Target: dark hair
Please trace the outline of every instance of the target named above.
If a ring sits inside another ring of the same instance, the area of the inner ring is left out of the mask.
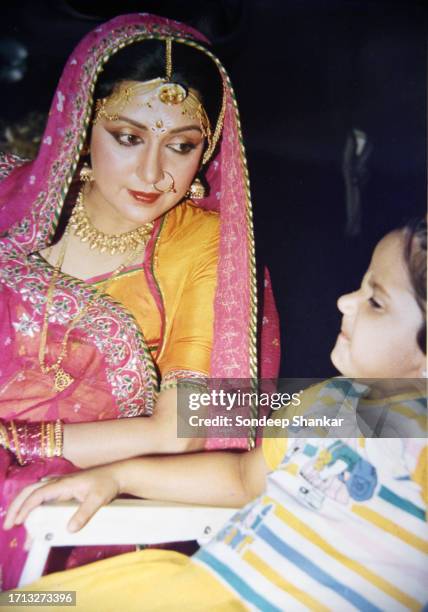
[[[132,44],[119,51],[109,59],[98,78],[94,95],[95,99],[103,98],[111,94],[115,85],[122,81],[145,81],[165,76],[166,64],[166,46],[165,41],[152,39]],[[172,41],[172,70],[171,81],[179,84],[187,89],[192,88],[198,91],[205,110],[209,118],[212,130],[214,131],[221,108],[222,96],[222,79],[218,68],[214,62],[208,55],[201,51],[183,43],[176,43]]]
[[[426,313],[427,291],[427,224],[425,219],[410,222],[403,228],[404,238],[404,260],[407,266],[409,275],[414,292],[415,298],[424,317],[424,322],[417,334],[417,343],[425,355],[426,353]]]

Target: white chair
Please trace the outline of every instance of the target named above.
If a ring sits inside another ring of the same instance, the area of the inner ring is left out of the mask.
[[[197,540],[200,545],[210,540],[236,510],[231,508],[223,508],[167,503],[136,499],[117,499],[107,506],[101,508],[83,529],[75,533],[67,532],[66,525],[78,506],[75,502],[60,503],[48,503],[38,507],[30,514],[25,523],[30,543],[30,550],[22,572],[18,588],[26,585],[36,580],[42,575],[50,549],[54,546],[153,544],[167,542]]]

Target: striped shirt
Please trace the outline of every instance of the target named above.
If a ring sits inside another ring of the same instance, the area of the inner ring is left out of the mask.
[[[398,397],[391,404],[393,413],[411,418],[413,430],[419,430],[419,437],[405,438],[324,437],[288,438],[264,438],[263,449],[266,462],[273,471],[269,474],[265,493],[237,513],[214,539],[194,556],[194,560],[208,568],[223,582],[228,585],[251,610],[273,611],[314,609],[319,610],[419,610],[427,602],[428,566],[428,533],[426,517],[427,457],[426,432],[426,404],[418,398]],[[316,401],[326,402],[344,386],[332,380],[309,390],[307,397],[312,407]],[[377,402],[364,400],[358,385],[345,397],[359,407],[375,410]]]

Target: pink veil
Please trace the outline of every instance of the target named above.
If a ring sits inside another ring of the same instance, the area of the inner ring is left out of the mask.
[[[217,156],[210,162],[206,176],[210,187],[209,196],[201,201],[200,206],[220,212],[220,250],[217,287],[215,303],[214,337],[210,375],[214,378],[241,378],[256,379],[259,374],[257,348],[257,305],[255,255],[251,201],[245,151],[242,139],[238,108],[230,80],[224,68],[206,46],[207,40],[194,29],[177,22],[147,14],[132,14],[118,17],[98,27],[83,38],[69,58],[55,92],[46,128],[37,159],[14,169],[0,184],[0,231],[6,231],[16,248],[25,253],[38,250],[48,244],[55,230],[64,201],[78,163],[90,117],[94,84],[104,62],[119,49],[138,40],[171,37],[178,42],[196,47],[211,57],[220,71],[226,93],[226,107],[222,137]],[[271,292],[269,279],[266,275],[264,304],[267,310],[264,314],[261,338],[264,349],[262,376],[276,378],[279,359],[278,320]]]

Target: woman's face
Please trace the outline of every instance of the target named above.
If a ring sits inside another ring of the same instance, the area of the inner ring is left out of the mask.
[[[137,92],[122,108],[116,121],[102,117],[93,126],[90,151],[94,182],[90,183],[90,190],[85,195],[85,203],[92,219],[100,230],[112,233],[127,231],[157,218],[169,210],[183,198],[199,168],[204,146],[204,138],[198,121],[183,113],[182,104],[168,105],[156,100],[149,106],[143,104],[142,95]],[[176,190],[164,193],[171,185]],[[107,107],[110,114],[116,111]]]
[[[395,232],[382,239],[375,249],[369,268],[364,277],[360,289],[339,298],[338,307],[343,314],[341,330],[331,355],[332,363],[345,376],[365,378],[420,378],[426,366],[426,358],[417,344],[417,334],[423,323],[423,316],[414,296],[406,265],[403,258],[403,233]]]

